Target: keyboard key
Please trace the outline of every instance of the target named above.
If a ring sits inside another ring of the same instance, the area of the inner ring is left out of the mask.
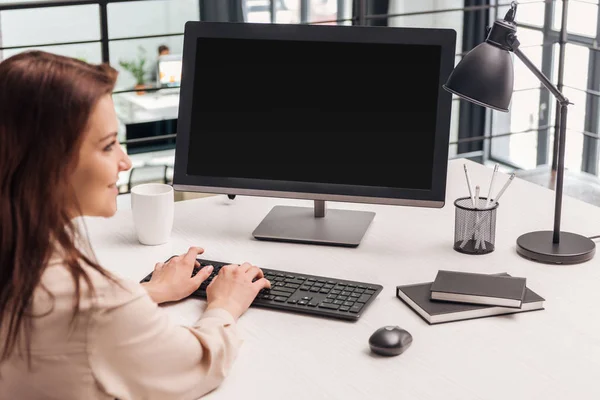
[[[268,294],[275,296],[282,296],[287,298],[288,297],[291,295],[290,293],[281,291],[272,291]]]
[[[363,304],[359,303],[356,304],[350,308],[350,312],[354,313],[358,313],[362,308]]]
[[[296,288],[300,287],[300,285],[291,283],[285,283],[285,287],[289,288],[298,289]]]
[[[322,308],[335,310],[339,308],[339,305],[337,305],[329,303],[322,303],[318,305],[320,306],[318,307]]]
[[[356,301],[361,303],[365,303],[369,300],[371,296],[369,295],[364,295],[364,294],[360,296]]]
[[[288,286],[283,286],[285,287],[276,287],[276,290],[289,293],[293,293],[297,290],[296,289],[287,287]]]

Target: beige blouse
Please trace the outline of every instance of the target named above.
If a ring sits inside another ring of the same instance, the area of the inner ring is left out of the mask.
[[[95,302],[86,297],[87,290],[84,285],[80,312],[74,324],[70,327],[74,288],[73,280],[65,267],[59,264],[49,266],[43,274],[42,283],[55,297],[54,302],[40,287],[34,295],[33,311],[39,317],[33,318],[32,353],[32,371],[28,371],[26,359],[14,353],[8,361],[0,365],[0,399],[20,400],[31,399],[89,400],[196,399],[216,388],[228,374],[242,342],[232,315],[223,309],[207,310],[193,327],[180,326],[171,321],[166,313],[156,305],[139,283],[121,280],[122,289],[89,267],[86,268],[98,293]],[[4,341],[6,333],[0,330],[0,341]]]

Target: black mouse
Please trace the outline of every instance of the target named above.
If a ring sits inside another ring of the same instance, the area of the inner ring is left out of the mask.
[[[387,326],[380,328],[373,333],[369,339],[369,344],[371,349],[374,353],[385,356],[394,356],[402,353],[412,344],[412,335],[407,331],[397,326]]]

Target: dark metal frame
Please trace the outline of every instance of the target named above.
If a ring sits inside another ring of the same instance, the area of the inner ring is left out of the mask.
[[[582,170],[591,174],[598,175],[599,149],[599,144],[598,135],[600,132],[598,113],[600,110],[600,94],[596,91],[600,86],[600,49],[596,48],[590,51],[588,70],[587,100],[586,106],[583,148]],[[598,10],[596,37],[593,45],[597,46],[597,44],[600,40],[600,4]],[[595,136],[589,135],[590,133]]]
[[[543,45],[548,47],[546,51],[542,51],[542,73],[549,78],[553,75],[553,43],[546,43],[546,39],[552,30],[554,11],[553,4],[549,2],[545,4],[545,9],[543,31]],[[544,165],[548,163],[548,153],[550,134],[550,129],[540,129],[537,136],[538,148],[537,146],[536,165]],[[550,95],[550,91],[545,90],[540,91],[540,108],[543,112],[538,119],[538,124],[542,126],[546,126],[550,125],[551,109],[553,102]]]

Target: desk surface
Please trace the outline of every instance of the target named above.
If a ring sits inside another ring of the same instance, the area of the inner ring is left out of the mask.
[[[114,96],[115,103],[117,110],[119,116],[125,124],[131,124],[152,121],[156,121],[168,119],[177,119],[179,107],[179,94],[172,92],[160,93],[162,92],[149,92],[142,95],[135,93],[122,93]]]
[[[252,308],[238,320],[245,342],[230,375],[218,389],[206,397],[213,399],[414,399],[449,400],[488,399],[501,400],[600,399],[600,315],[600,254],[587,263],[573,266],[549,266],[522,259],[515,253],[515,240],[521,234],[532,230],[552,229],[554,192],[516,178],[503,197],[498,212],[496,251],[485,256],[470,256],[453,251],[454,208],[453,200],[467,194],[462,164],[468,162],[472,184],[480,184],[486,194],[491,169],[463,160],[454,160],[449,163],[447,201],[443,209],[431,209],[340,203],[329,203],[330,208],[373,210],[377,215],[358,249],[257,241],[250,234],[275,204],[313,205],[309,201],[238,196],[233,202],[223,195],[176,203],[173,236],[168,244],[152,247],[140,245],[136,239],[130,210],[122,210],[110,219],[88,218],[88,224],[93,245],[102,264],[123,276],[139,281],[150,271],[155,263],[195,245],[205,248],[205,258],[235,262],[250,261],[258,266],[383,284],[384,290],[356,323]],[[439,269],[489,273],[505,272],[527,278],[528,286],[546,299],[546,310],[507,316],[500,316],[431,326],[395,297],[395,285],[432,281]],[[389,358],[371,355],[367,339],[377,329],[386,325],[398,325],[412,333],[414,340],[410,348],[400,356]],[[564,198],[562,229],[590,236],[600,234],[600,209],[572,198]],[[205,300],[189,299],[163,308],[182,324],[191,325],[204,311]],[[497,189],[505,181],[506,175],[500,173],[496,179]]]

